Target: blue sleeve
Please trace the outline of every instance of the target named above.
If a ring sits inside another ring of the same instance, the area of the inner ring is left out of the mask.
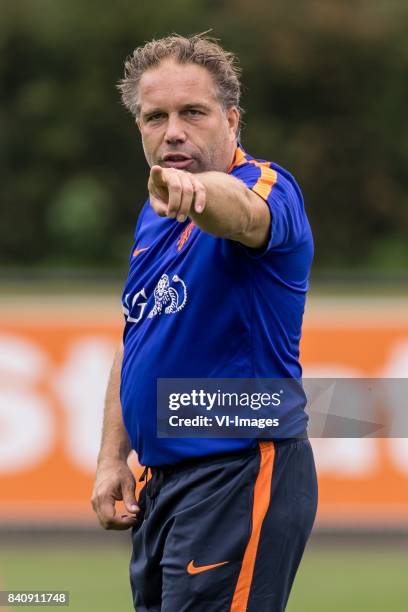
[[[247,187],[262,198],[267,204],[271,214],[271,223],[267,245],[262,249],[252,249],[245,247],[249,254],[259,257],[272,250],[282,249],[289,250],[293,249],[303,240],[308,224],[304,209],[303,199],[299,188],[291,175],[286,175],[274,169],[266,162],[248,162],[234,168],[231,174],[245,183]]]

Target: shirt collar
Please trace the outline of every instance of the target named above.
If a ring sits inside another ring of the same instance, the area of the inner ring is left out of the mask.
[[[246,162],[247,160],[247,155],[243,147],[240,142],[238,142],[233,161],[230,167],[227,172],[231,173],[234,168]]]

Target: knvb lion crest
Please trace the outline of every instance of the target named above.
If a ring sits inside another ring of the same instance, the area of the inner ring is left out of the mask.
[[[167,274],[163,274],[159,280],[154,290],[154,298],[155,302],[154,306],[148,315],[148,318],[152,318],[157,315],[166,314],[173,314],[178,312],[183,309],[187,301],[187,287],[183,280],[176,274],[172,276],[172,282],[180,284],[180,292],[170,284],[169,278]]]

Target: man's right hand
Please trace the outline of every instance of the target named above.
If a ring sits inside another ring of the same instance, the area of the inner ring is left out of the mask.
[[[93,508],[97,515],[100,523],[104,529],[125,530],[134,526],[138,517],[140,510],[136,502],[135,493],[136,484],[133,474],[125,461],[103,462],[98,467],[91,500]],[[122,500],[128,513],[119,517],[116,513],[116,502]]]

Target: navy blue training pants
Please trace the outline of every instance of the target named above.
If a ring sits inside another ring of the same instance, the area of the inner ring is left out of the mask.
[[[179,466],[152,469],[152,475],[138,495],[143,517],[132,530],[133,550],[130,566],[130,574],[134,605],[137,612],[281,612],[285,610],[292,584],[314,522],[317,506],[317,481],[312,449],[308,439],[289,439],[277,441],[260,441],[255,449],[238,454],[205,458]]]

